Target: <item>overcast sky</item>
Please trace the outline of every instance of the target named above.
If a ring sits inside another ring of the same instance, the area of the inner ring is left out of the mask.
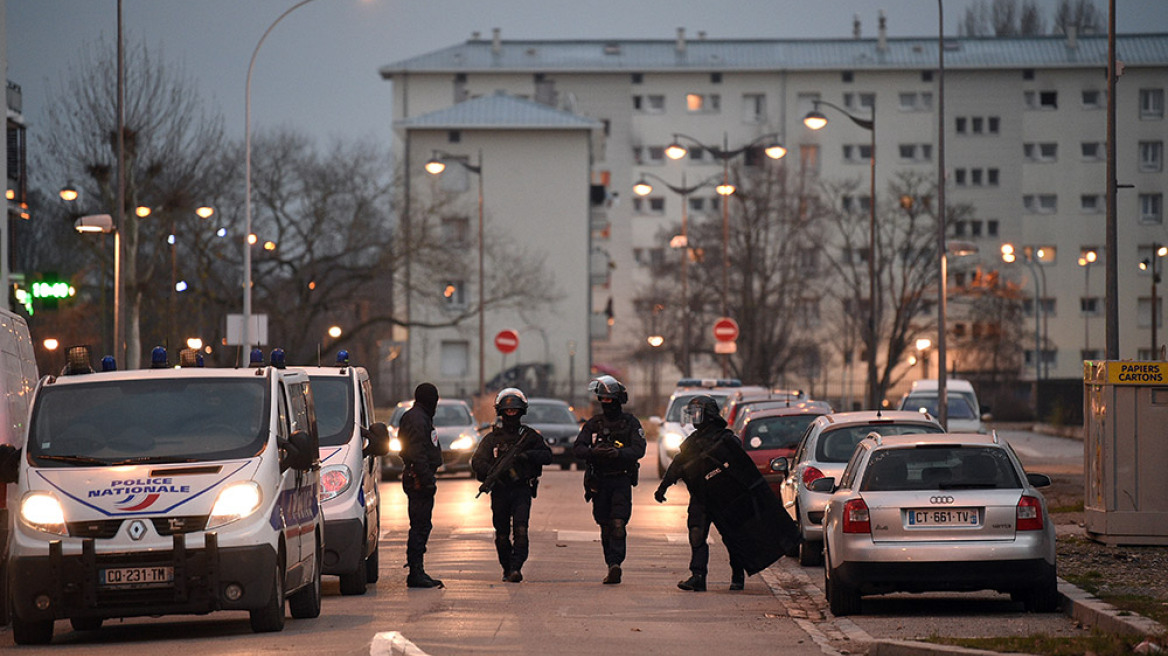
[[[864,38],[876,35],[878,10],[886,11],[889,36],[936,36],[937,2],[928,0],[313,0],[281,20],[260,49],[252,80],[252,131],[279,126],[306,132],[323,141],[330,137],[389,140],[389,101],[393,87],[376,73],[382,65],[464,41],[476,30],[489,39],[493,27],[501,28],[503,38],[673,38],[679,26],[692,37],[704,30],[710,38],[845,38],[851,35],[853,14],[859,14]],[[167,63],[180,66],[195,80],[210,109],[224,114],[230,136],[243,136],[246,75],[252,53],[263,32],[297,0],[122,0],[126,37],[162,52]],[[6,0],[8,79],[22,86],[25,118],[33,137],[42,122],[45,99],[77,62],[79,49],[104,37],[111,44],[116,36],[117,0]],[[1168,32],[1168,0],[1117,0],[1119,32]],[[963,11],[973,0],[945,0],[945,33],[953,36]],[[1037,0],[1050,17],[1056,0]]]

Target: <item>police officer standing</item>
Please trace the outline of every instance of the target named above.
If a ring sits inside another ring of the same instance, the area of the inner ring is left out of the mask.
[[[503,571],[503,581],[517,583],[523,580],[521,571],[529,553],[529,539],[528,532],[532,501],[535,496],[543,465],[552,463],[552,452],[539,432],[520,423],[528,407],[527,396],[518,388],[505,388],[496,395],[495,408],[498,418],[491,431],[482,439],[472,457],[471,466],[478,480],[482,482],[480,493],[489,492],[491,496],[492,524],[495,530],[495,543],[498,559]]]
[[[424,570],[423,561],[429,536],[432,529],[432,515],[436,491],[436,472],[443,462],[441,449],[433,423],[439,397],[438,390],[433,384],[426,382],[416,386],[414,405],[402,415],[399,424],[398,436],[401,442],[401,457],[403,461],[402,485],[408,499],[408,513],[410,524],[407,541],[407,588],[426,588],[443,587],[442,580],[431,578]]]
[[[622,411],[622,405],[628,402],[627,390],[615,377],[604,375],[590,382],[589,391],[595,394],[601,405],[602,413],[594,416],[584,423],[574,445],[574,457],[586,461],[585,484],[585,499],[592,502],[594,519],[600,527],[603,552],[608,570],[603,584],[619,584],[621,580],[621,566],[626,556],[627,524],[631,516],[632,488],[636,483],[639,461],[645,454],[646,443],[642,426],[635,416]]]

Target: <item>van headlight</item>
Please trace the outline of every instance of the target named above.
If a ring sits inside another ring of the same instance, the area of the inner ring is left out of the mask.
[[[337,464],[322,468],[320,478],[321,484],[319,500],[323,502],[336,497],[345,492],[351,485],[353,478],[350,468],[344,464]]]
[[[259,508],[262,500],[262,493],[258,484],[252,481],[245,481],[228,486],[220,492],[207,522],[206,528],[210,529],[225,525],[249,516]]]
[[[29,492],[22,500],[20,510],[20,518],[29,527],[36,530],[61,535],[68,535],[68,530],[65,523],[63,508],[58,500],[52,494],[41,492]]]
[[[665,433],[664,434],[662,440],[667,451],[678,451],[685,438],[681,433],[670,431]]]
[[[402,446],[400,439],[395,436],[390,439],[389,448],[390,452],[395,453],[400,453]]]
[[[451,443],[450,447],[452,450],[463,451],[472,449],[475,445],[475,436],[467,433],[462,433]]]

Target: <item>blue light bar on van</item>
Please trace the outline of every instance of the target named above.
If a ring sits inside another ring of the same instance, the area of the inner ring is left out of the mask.
[[[166,349],[162,346],[155,346],[151,353],[151,369],[167,368],[168,366]]]
[[[116,371],[117,369],[116,359],[111,355],[105,355],[101,360],[101,371],[105,372],[112,371]]]
[[[341,350],[337,353],[336,360],[336,364],[341,367],[349,365],[349,352],[346,350]]]
[[[264,358],[262,350],[258,348],[256,348],[250,351],[249,361],[250,367],[260,367],[264,366]]]
[[[285,351],[281,348],[276,348],[272,350],[270,357],[270,365],[278,369],[284,369],[286,366],[286,358]]]
[[[90,363],[89,354],[89,347],[84,345],[67,347],[66,352],[66,366],[63,373],[66,375],[92,373],[93,369]]]

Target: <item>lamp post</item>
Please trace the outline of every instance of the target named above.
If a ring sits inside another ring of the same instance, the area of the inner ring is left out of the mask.
[[[253,70],[259,50],[266,38],[281,20],[297,9],[314,0],[302,0],[286,10],[270,24],[257,43],[250,60],[246,77],[245,100],[245,227],[243,239],[243,258],[244,280],[242,320],[242,334],[241,365],[245,365],[249,356],[252,337],[251,330],[252,304],[252,282],[251,247],[254,242],[252,238],[251,157],[251,85]]]
[[[671,240],[670,245],[676,249],[682,249],[681,272],[682,300],[682,377],[686,378],[690,377],[691,365],[690,351],[691,345],[691,334],[690,307],[688,295],[688,265],[691,251],[688,242],[688,197],[695,191],[711,184],[712,178],[695,185],[688,186],[683,172],[681,185],[673,185],[662,178],[651,173],[642,173],[641,177],[633,187],[634,193],[641,197],[652,193],[653,188],[646,178],[654,178],[671,191],[681,196],[682,200],[681,219],[681,232]]]
[[[721,183],[716,188],[716,192],[721,196],[722,232],[722,303],[721,312],[723,317],[728,317],[729,279],[729,217],[728,206],[729,196],[734,194],[736,190],[729,180],[729,160],[761,146],[767,157],[774,160],[783,159],[788,150],[781,144],[777,133],[770,133],[756,138],[747,144],[731,150],[728,145],[728,135],[723,133],[723,144],[721,148],[711,147],[688,135],[674,132],[672,143],[664,149],[666,156],[676,161],[686,156],[688,149],[679,140],[688,140],[721,161],[723,165]],[[729,374],[729,354],[722,361],[722,375],[726,378]]]
[[[943,0],[937,0],[938,10],[938,155],[937,178],[938,191],[937,234],[938,264],[938,318],[937,339],[938,369],[938,419],[943,429],[948,431],[947,358],[947,295],[948,249],[946,242],[947,221],[945,187],[945,169],[944,56],[944,37]]]
[[[1031,254],[1027,252],[1024,261],[1030,271],[1034,288],[1034,297],[1035,331],[1034,335],[1035,345],[1034,357],[1035,363],[1034,403],[1036,414],[1038,409],[1038,383],[1043,377],[1041,325],[1039,312],[1041,305],[1041,300],[1039,284],[1040,278]],[[1012,244],[1006,243],[1001,248],[1002,258],[1005,263],[1013,263],[1017,261],[1017,254],[1015,248]],[[1045,288],[1045,282],[1043,277],[1043,288]]]
[[[1168,254],[1168,247],[1153,243],[1151,255],[1140,262],[1139,268],[1150,272],[1151,278],[1150,318],[1151,328],[1151,347],[1150,358],[1156,361],[1158,348],[1158,330],[1159,308],[1157,292],[1157,286],[1160,281],[1162,269],[1162,264],[1158,265],[1157,260]]]
[[[877,288],[875,260],[877,243],[876,220],[876,103],[873,97],[870,119],[864,119],[854,116],[846,110],[827,101],[815,100],[813,108],[803,119],[804,125],[813,130],[820,130],[828,124],[826,116],[819,111],[820,105],[825,105],[843,114],[855,124],[870,132],[870,172],[868,276],[869,280],[869,305],[868,328],[865,338],[866,348],[868,352],[867,368],[868,386],[868,408],[878,408],[876,353],[877,348],[876,331],[879,321],[879,306],[877,302]]]
[[[117,342],[120,308],[121,256],[120,234],[116,227],[112,216],[108,214],[86,215],[79,218],[75,221],[75,229],[81,233],[95,233],[114,234],[114,253],[113,257],[114,273],[114,306],[113,310],[115,326],[114,333],[114,347],[111,351],[116,359],[119,354]]]
[[[1078,263],[1083,269],[1085,273],[1084,292],[1082,306],[1086,301],[1089,297],[1089,277],[1091,265],[1095,263],[1098,257],[1096,250],[1086,250],[1078,259]],[[1084,355],[1090,351],[1090,340],[1089,321],[1090,315],[1085,307],[1081,307],[1084,318]]]
[[[484,222],[483,209],[484,205],[482,165],[483,161],[481,148],[478,152],[477,164],[471,164],[463,159],[440,151],[435,151],[432,157],[424,166],[425,170],[432,175],[440,175],[445,169],[448,162],[456,163],[469,172],[474,173],[478,180],[477,197],[478,269],[479,291],[478,316],[478,395],[485,395],[485,296],[484,239]]]

